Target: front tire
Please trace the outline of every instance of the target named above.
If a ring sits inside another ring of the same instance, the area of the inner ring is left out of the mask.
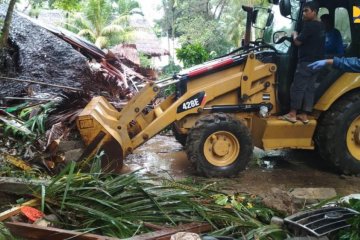
[[[334,104],[324,115],[319,124],[317,138],[315,139],[321,155],[325,160],[329,160],[345,174],[360,174],[360,94],[356,92],[351,94],[350,94],[343,97]]]
[[[208,115],[198,120],[193,128],[189,132],[186,144],[186,150],[188,158],[196,168],[198,173],[207,177],[233,177],[246,167],[251,158],[253,150],[253,145],[249,130],[243,123],[234,119],[229,115],[221,113]]]

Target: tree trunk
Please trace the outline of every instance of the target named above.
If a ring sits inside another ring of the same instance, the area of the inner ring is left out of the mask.
[[[4,23],[2,31],[1,42],[0,41],[1,47],[7,47],[8,45],[8,40],[10,28],[11,20],[12,20],[12,16],[14,8],[16,1],[17,0],[11,0],[9,4],[7,12]]]

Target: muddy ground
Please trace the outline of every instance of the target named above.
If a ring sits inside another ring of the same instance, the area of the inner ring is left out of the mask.
[[[254,156],[247,169],[240,173],[238,177],[231,179],[206,179],[198,176],[187,159],[186,155],[181,145],[170,135],[158,135],[136,150],[133,154],[128,156],[125,161],[128,170],[142,169],[143,172],[148,172],[176,179],[184,179],[191,182],[198,183],[210,183],[215,182],[220,190],[228,192],[244,192],[259,195],[265,198],[270,197],[269,201],[274,202],[279,195],[285,195],[280,197],[282,207],[288,207],[287,212],[294,212],[293,206],[285,206],[288,205],[285,194],[290,192],[295,188],[334,188],[337,194],[342,196],[354,193],[360,193],[360,177],[354,176],[347,176],[339,174],[332,166],[322,159],[315,151],[301,150],[265,151],[258,149],[254,149]]]

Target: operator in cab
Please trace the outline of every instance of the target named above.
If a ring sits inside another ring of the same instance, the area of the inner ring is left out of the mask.
[[[324,58],[325,48],[325,29],[323,23],[319,21],[317,13],[319,9],[318,3],[314,1],[310,1],[305,3],[303,7],[303,24],[302,29],[298,35],[297,31],[292,34],[293,38],[293,42],[298,48],[298,62],[293,82],[290,89],[290,112],[278,118],[284,120],[294,123],[298,121],[298,120],[305,124],[309,122],[308,117],[308,113],[311,113],[314,105],[315,81],[319,72],[307,66],[313,62]]]
[[[340,57],[344,55],[344,47],[342,38],[341,34],[338,29],[335,28],[332,20],[329,14],[323,14],[320,18],[323,23],[325,27],[326,34],[325,35],[325,55],[327,58],[331,58],[335,56],[336,56]]]

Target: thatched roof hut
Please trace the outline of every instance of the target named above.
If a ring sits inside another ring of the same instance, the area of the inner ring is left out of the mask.
[[[129,59],[133,59],[135,60],[133,52],[133,46],[139,52],[150,57],[158,57],[166,55],[169,55],[169,51],[161,47],[161,41],[157,38],[150,25],[144,17],[140,15],[133,15],[130,19],[130,27],[134,28],[133,37],[131,41],[132,44],[122,44],[118,45],[111,49],[111,51],[124,56]]]
[[[150,25],[144,17],[140,15],[137,15],[130,18],[130,25],[135,29],[134,33],[134,37],[133,41],[137,48],[139,52],[141,52],[146,55],[152,56],[153,57],[157,57],[165,55],[169,55],[169,51],[161,47],[161,43],[159,39],[157,38]]]
[[[137,48],[135,44],[119,44],[112,48],[110,51],[115,54],[118,58],[123,59],[133,65],[140,66],[140,61],[139,54]]]

